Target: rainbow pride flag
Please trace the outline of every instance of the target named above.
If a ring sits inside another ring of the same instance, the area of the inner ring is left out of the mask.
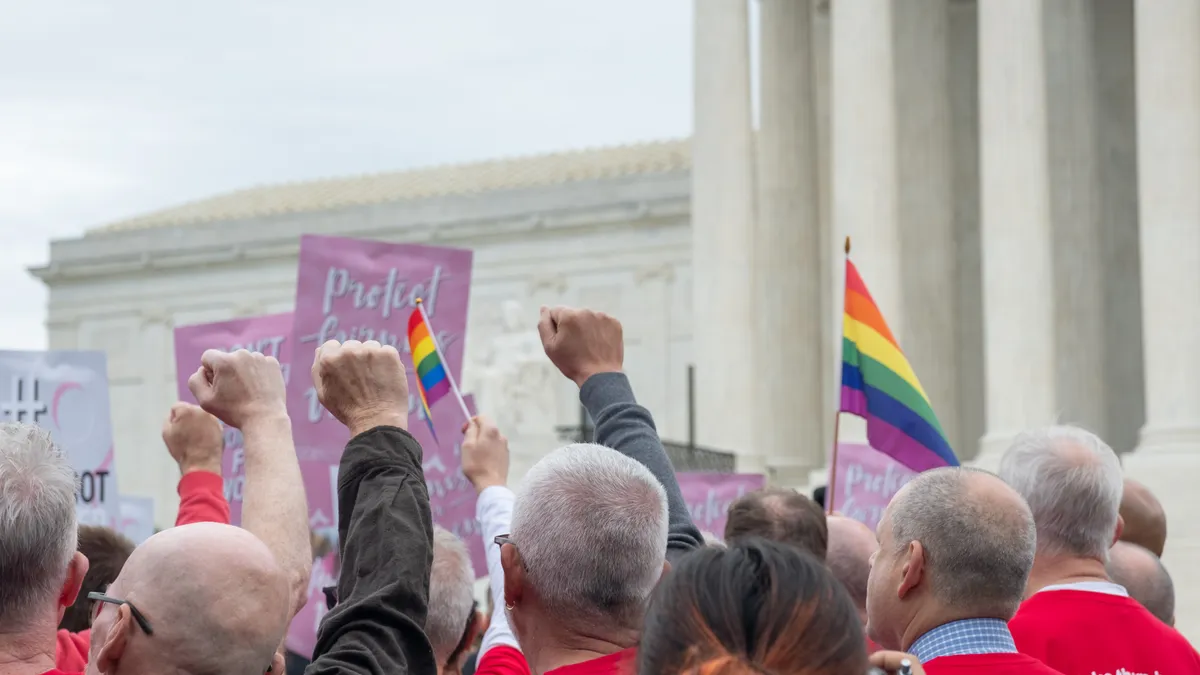
[[[432,434],[433,428],[430,407],[451,391],[451,384],[433,336],[421,310],[418,306],[410,316],[407,331],[417,387],[427,423]]]
[[[868,444],[916,472],[946,466],[958,466],[959,461],[947,441],[925,392],[852,262],[847,259],[843,335],[842,387],[840,411],[863,417],[867,423]]]

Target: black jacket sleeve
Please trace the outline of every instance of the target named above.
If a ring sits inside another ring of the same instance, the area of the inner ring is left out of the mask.
[[[341,569],[337,588],[339,602],[321,621],[312,663],[305,675],[360,674],[396,675],[437,673],[431,646],[423,630],[426,619],[433,536],[429,499],[421,465],[422,449],[409,433],[394,427],[378,427],[352,438],[341,460],[338,486]]]
[[[624,373],[603,373],[591,376],[581,388],[580,399],[595,423],[596,443],[614,449],[646,466],[664,487],[667,496],[669,525],[666,557],[673,565],[679,557],[701,546],[703,542],[702,535],[691,519],[689,510],[683,499],[673,467],[658,435],[650,412],[636,402],[630,383]]]

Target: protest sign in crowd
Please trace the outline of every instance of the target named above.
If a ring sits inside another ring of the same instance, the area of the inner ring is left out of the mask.
[[[758,475],[675,473],[648,409],[639,405],[625,371],[622,325],[617,318],[586,309],[543,308],[537,328],[547,359],[579,389],[579,400],[595,424],[595,443],[571,443],[542,457],[511,491],[506,435],[460,389],[472,264],[470,251],[306,236],[301,247],[295,313],[177,328],[178,399],[163,427],[164,450],[178,463],[180,506],[174,527],[152,533],[152,505],[119,491],[102,353],[0,353],[0,517],[0,675],[53,673],[332,674],[670,674],[1063,673],[1200,673],[1200,655],[1175,629],[1172,581],[1159,560],[1166,541],[1166,520],[1152,494],[1124,478],[1117,456],[1102,439],[1078,427],[1033,428],[1016,436],[997,474],[958,466],[919,383],[853,267],[848,265],[842,410],[867,419],[867,443],[838,443],[826,498],[838,511]],[[487,578],[487,607],[476,603],[474,585]]]

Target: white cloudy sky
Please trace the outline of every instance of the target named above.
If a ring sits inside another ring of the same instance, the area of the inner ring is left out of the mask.
[[[77,236],[85,229],[131,215],[248,185],[686,135],[691,125],[691,0],[671,0],[221,0],[184,3],[158,0],[0,0],[0,289],[0,348],[43,348],[45,291],[24,269],[47,260],[49,240]]]

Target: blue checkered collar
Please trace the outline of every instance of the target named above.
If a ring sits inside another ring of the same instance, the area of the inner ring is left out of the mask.
[[[914,642],[908,651],[923,663],[939,657],[962,655],[1002,653],[1017,653],[1015,643],[1005,621],[991,618],[976,618],[954,621],[937,627],[927,632]]]

